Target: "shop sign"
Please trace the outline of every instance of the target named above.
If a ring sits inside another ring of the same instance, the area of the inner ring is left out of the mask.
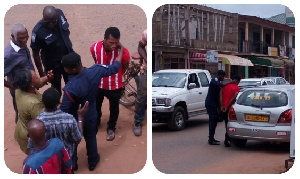
[[[212,63],[218,63],[218,52],[216,51],[207,51],[206,55],[207,59],[207,62]]]

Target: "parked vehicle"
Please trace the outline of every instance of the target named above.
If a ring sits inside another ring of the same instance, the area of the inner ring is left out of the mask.
[[[282,85],[291,84],[283,78],[281,77],[265,77],[265,79],[271,79],[274,83],[274,84],[278,85]]]
[[[236,103],[230,108],[228,116],[229,119],[227,128],[228,134],[232,139],[233,144],[240,146],[244,146],[248,140],[274,141],[281,142],[290,142],[290,136],[292,116],[292,101],[296,99],[293,99],[291,97],[294,92],[295,86],[293,85],[267,85],[259,87],[246,89],[238,95]]]
[[[189,117],[195,116],[206,113],[205,102],[211,77],[210,73],[206,70],[194,69],[174,69],[170,70],[162,70],[152,73],[152,123],[168,123],[168,128],[172,130],[183,130]]]
[[[240,83],[237,85],[239,86],[241,91],[242,91],[246,88],[250,88],[259,86],[268,85],[274,85],[274,83],[271,79],[259,78],[247,78],[245,79],[241,79]]]

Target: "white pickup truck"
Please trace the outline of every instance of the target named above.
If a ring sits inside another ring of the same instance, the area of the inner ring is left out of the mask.
[[[196,69],[172,69],[168,70],[162,70],[152,73],[152,123],[168,123],[168,128],[172,130],[180,130],[184,129],[187,120],[191,117],[199,115],[206,113],[205,102],[211,77],[210,73],[206,70]]]

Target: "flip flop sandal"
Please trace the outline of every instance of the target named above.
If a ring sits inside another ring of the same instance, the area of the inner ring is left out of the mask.
[[[115,132],[111,130],[109,130],[107,134],[107,136],[106,140],[109,141],[113,141],[115,138]]]

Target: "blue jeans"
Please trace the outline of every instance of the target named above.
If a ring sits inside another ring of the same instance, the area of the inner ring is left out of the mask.
[[[147,72],[145,71],[135,78],[135,79],[137,86],[137,95],[135,103],[135,113],[134,117],[135,123],[141,123],[144,119],[146,110],[147,98]]]

